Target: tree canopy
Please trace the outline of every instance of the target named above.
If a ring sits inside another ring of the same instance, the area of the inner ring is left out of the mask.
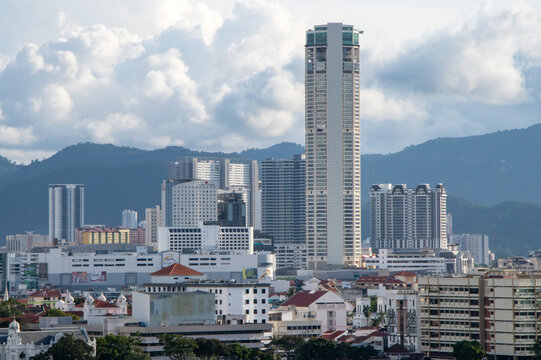
[[[485,356],[485,352],[482,348],[480,343],[476,341],[470,341],[464,340],[459,342],[458,342],[453,345],[453,355],[456,359],[467,360],[481,360]]]

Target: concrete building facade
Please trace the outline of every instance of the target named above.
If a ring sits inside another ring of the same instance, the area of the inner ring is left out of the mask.
[[[63,240],[71,243],[75,242],[75,230],[84,226],[85,212],[84,200],[85,196],[85,190],[84,185],[78,184],[51,184],[49,187],[49,241],[51,244],[55,238],[59,242]]]
[[[359,37],[362,32],[349,25],[338,23],[328,23],[307,31],[305,51],[305,136],[306,158],[306,224],[307,264],[309,269],[321,269],[360,265],[361,249],[361,165],[360,102],[360,76]]]
[[[283,244],[295,244],[306,243],[306,233],[305,196],[306,192],[305,183],[305,160],[304,155],[294,155],[293,160],[281,160],[267,159],[261,162],[262,194],[262,231],[272,236],[274,245]]]
[[[376,249],[427,248],[443,249],[447,248],[447,223],[446,191],[442,184],[438,184],[433,190],[428,184],[420,184],[414,189],[402,184],[393,185],[389,184],[380,184],[371,186],[370,193],[371,248]]]

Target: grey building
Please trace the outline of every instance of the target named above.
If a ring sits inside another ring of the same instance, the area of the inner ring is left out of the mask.
[[[133,229],[137,228],[138,224],[138,215],[137,211],[127,209],[122,211],[122,227],[126,227],[132,229]]]
[[[75,229],[80,228],[84,226],[84,217],[85,213],[84,200],[85,190],[84,185],[78,184],[51,184],[49,187],[49,242],[53,242],[56,238],[58,241],[65,240],[69,242],[76,242]]]
[[[169,181],[198,179],[203,180],[215,185],[218,189],[229,190],[236,190],[245,192],[247,226],[255,226],[256,216],[256,193],[258,188],[259,174],[258,164],[256,160],[240,159],[216,158],[205,158],[185,157],[169,164]]]
[[[305,51],[305,135],[306,157],[306,226],[307,264],[309,269],[339,268],[344,266],[361,266],[361,184],[360,81],[359,37],[362,32],[349,25],[338,23],[328,23],[307,31]]]
[[[261,162],[262,190],[262,231],[272,236],[274,244],[283,244],[300,243],[304,244],[306,240],[305,233],[305,162],[304,155],[295,155],[292,160],[281,160],[267,159]]]
[[[383,248],[390,249],[417,248],[428,248],[443,249],[447,248],[447,230],[446,223],[447,217],[446,202],[447,192],[441,183],[434,188],[427,184],[420,184],[415,188],[409,188],[403,184],[380,184],[371,186],[370,193],[371,246],[375,249]]]
[[[489,237],[485,234],[454,234],[450,236],[450,243],[458,245],[459,249],[463,251],[469,251],[473,257],[475,262],[475,266],[484,265],[490,265],[491,261],[490,260]]]
[[[244,200],[244,192],[235,191],[219,190],[218,193],[218,201],[217,205],[218,215],[218,222],[220,226],[227,227],[243,227],[247,226],[246,219],[246,203]]]

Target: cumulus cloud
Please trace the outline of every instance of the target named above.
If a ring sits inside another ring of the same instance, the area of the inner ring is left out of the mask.
[[[296,12],[275,2],[260,0],[254,1],[210,2],[183,0],[157,1],[152,4],[120,2],[111,5],[111,20],[115,13],[134,14],[133,19],[118,16],[121,25],[101,24],[80,25],[72,21],[76,6],[67,4],[57,11],[58,35],[44,42],[26,43],[12,56],[0,55],[0,154],[11,154],[18,160],[35,158],[76,142],[91,141],[148,148],[181,145],[195,149],[233,151],[248,147],[265,146],[284,140],[304,142],[304,107],[303,60],[304,30],[314,24],[305,24]],[[381,47],[362,48],[361,104],[363,147],[364,152],[388,152],[432,137],[486,132],[508,126],[502,114],[526,114],[520,125],[529,125],[541,110],[539,103],[541,67],[541,14],[527,5],[505,4],[499,7],[485,6],[468,19],[424,36],[396,51],[383,51]],[[524,104],[528,104],[528,112],[522,111]]]
[[[410,45],[394,59],[380,66],[377,78],[387,87],[397,86],[409,91],[415,91],[430,96],[437,95],[450,97],[460,100],[500,105],[517,103],[527,100],[528,90],[525,86],[524,70],[530,66],[540,66],[541,45],[541,13],[524,4],[515,4],[503,9],[495,9],[488,6],[481,9],[476,17],[460,25],[457,30],[442,30],[428,38]]]

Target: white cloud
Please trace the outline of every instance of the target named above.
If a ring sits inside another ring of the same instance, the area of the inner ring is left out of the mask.
[[[147,128],[146,122],[133,114],[114,113],[109,115],[103,120],[85,120],[84,125],[91,134],[93,141],[100,143],[119,143],[124,139],[133,140],[131,137],[133,133],[146,132]]]
[[[69,115],[73,108],[74,104],[69,94],[64,87],[54,84],[52,84],[47,86],[44,90],[42,98],[40,102],[43,105],[39,107],[43,115],[44,116],[53,120],[53,121],[64,120]]]
[[[10,145],[19,145],[26,146],[30,145],[36,141],[37,139],[33,132],[33,128],[18,128],[2,125],[0,125],[0,142],[3,146]]]
[[[304,9],[308,3],[292,4],[260,0],[223,1],[158,0],[152,3],[137,1],[108,3],[108,14],[86,6],[64,2],[54,10],[40,8],[46,15],[53,11],[55,31],[45,39],[19,44],[17,54],[0,55],[0,115],[3,127],[17,133],[4,148],[19,159],[35,151],[40,155],[80,141],[112,142],[116,144],[150,148],[179,144],[194,149],[228,151],[267,145],[286,140],[302,143],[304,138],[304,117],[303,50],[305,29],[315,24],[336,20],[337,9],[329,9],[330,18],[313,19]],[[538,7],[500,2],[497,6],[485,6],[453,23],[448,22],[423,33],[424,26],[416,26],[414,42],[403,43],[404,38],[387,38],[384,27],[374,28],[375,20],[352,22],[365,30],[362,47],[361,103],[363,150],[386,152],[433,137],[461,135],[529,124],[539,120],[535,115],[541,113],[539,75],[541,70],[541,16]],[[503,115],[511,113],[522,122],[509,122]],[[344,17],[358,19],[351,12]],[[371,10],[377,11],[377,5],[370,5]]]
[[[426,118],[427,114],[423,107],[418,105],[407,99],[387,98],[382,92],[375,89],[362,89],[360,92],[360,114],[362,119],[368,119],[372,121],[387,120],[402,121],[406,120],[410,122],[415,119],[421,119]]]

